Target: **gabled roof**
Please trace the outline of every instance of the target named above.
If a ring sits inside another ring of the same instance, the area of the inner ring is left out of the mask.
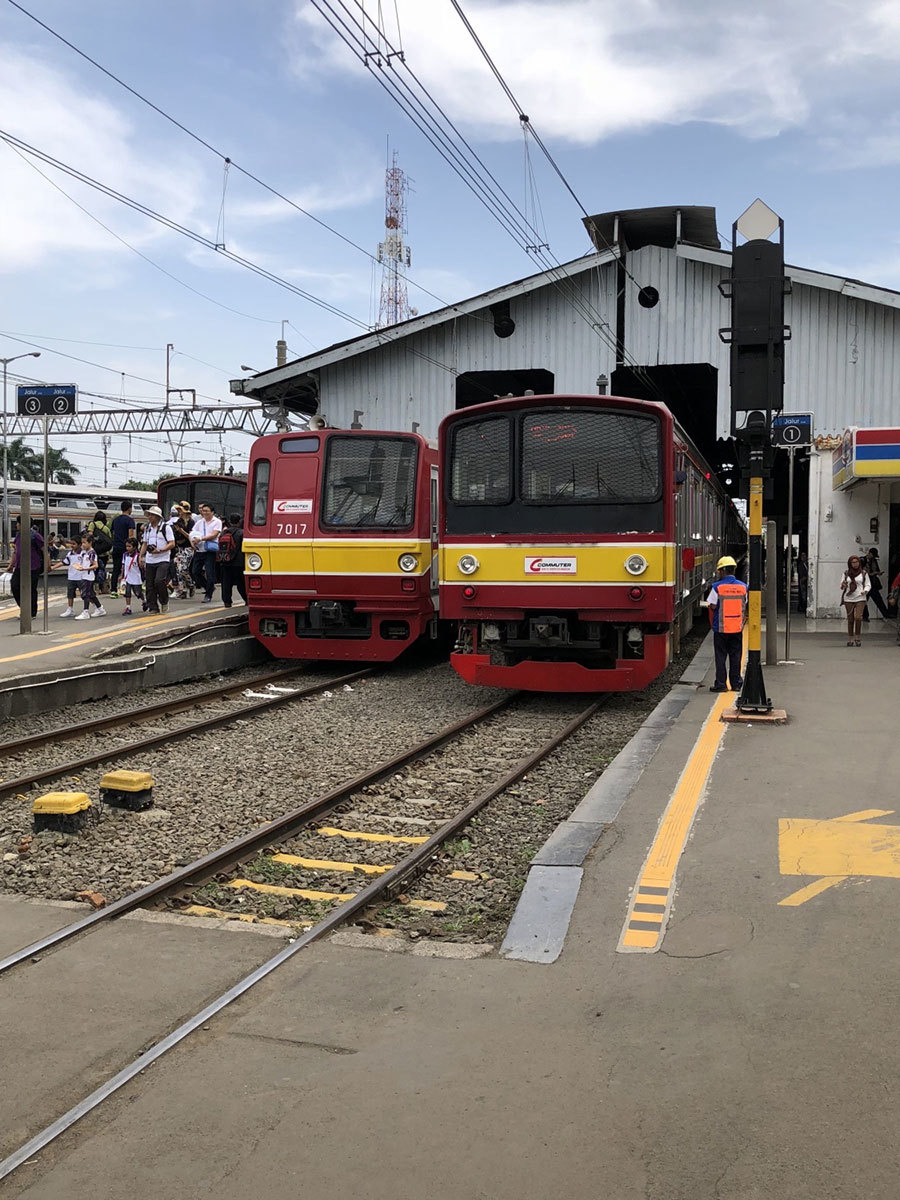
[[[334,344],[314,353],[250,377],[230,381],[230,392],[270,402],[294,399],[297,410],[315,412],[315,380],[312,373],[323,367],[358,356],[460,317],[465,317],[546,286],[559,279],[572,277],[615,261],[617,254],[610,248],[500,286],[462,301],[392,326],[374,330]],[[689,228],[707,244],[675,243],[674,250],[679,257],[731,268],[731,251],[713,248],[710,244],[715,230],[714,209],[631,209],[649,222],[639,225],[638,238],[647,233],[654,221],[670,221],[676,211],[682,214],[682,237]],[[900,292],[849,278],[785,264],[785,273],[797,284],[836,292],[857,299],[900,309]],[[686,227],[683,222],[686,211],[697,215],[694,224]],[[600,221],[609,213],[584,222]],[[712,216],[712,234],[709,222],[710,212]],[[642,241],[642,245],[659,243]]]
[[[389,344],[461,316],[467,316],[547,285],[554,280],[566,278],[594,269],[615,259],[616,255],[608,250],[601,253],[590,254],[546,271],[531,275],[462,301],[392,326],[378,329],[332,345],[312,354],[245,379],[231,381],[231,391],[238,394],[252,395],[255,391],[294,377]]]

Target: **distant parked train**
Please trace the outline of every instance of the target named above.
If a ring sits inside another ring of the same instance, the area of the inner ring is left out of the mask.
[[[436,449],[417,434],[325,429],[307,432],[265,435],[253,443],[244,537],[250,631],[277,656],[287,658],[390,661],[432,628],[436,617],[437,497]]]
[[[468,682],[545,691],[597,692],[646,688],[669,664],[674,640],[691,624],[721,552],[741,552],[742,522],[721,485],[663,404],[616,397],[545,395],[494,401],[451,413],[441,423],[440,616],[458,621],[458,640],[450,661]]]
[[[173,505],[186,501],[190,504],[192,513],[198,512],[199,503],[210,503],[219,517],[226,519],[233,513],[243,513],[246,501],[247,481],[243,475],[200,474],[166,478],[158,483],[157,502],[167,517]]]

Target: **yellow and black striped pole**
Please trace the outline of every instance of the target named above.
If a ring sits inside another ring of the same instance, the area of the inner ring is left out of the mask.
[[[763,549],[762,544],[763,512],[763,446],[751,444],[750,457],[749,508],[748,651],[748,658],[744,674],[742,690],[736,706],[740,713],[758,713],[771,711],[772,705],[766,693],[761,660],[761,610]]]

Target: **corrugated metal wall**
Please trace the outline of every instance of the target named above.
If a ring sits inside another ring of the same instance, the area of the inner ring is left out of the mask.
[[[497,338],[488,308],[479,315],[455,318],[398,342],[320,370],[321,410],[334,425],[349,426],[359,411],[363,427],[408,429],[417,421],[424,436],[435,437],[440,419],[455,407],[456,373],[542,368],[554,374],[556,392],[594,393],[598,374],[612,375],[614,367],[616,268],[608,264],[513,299],[509,311],[517,327],[511,338]],[[900,384],[900,311],[817,287],[796,284],[786,303],[786,320],[793,330],[786,351],[786,410],[814,412],[816,433],[838,432],[848,425],[897,424],[900,411],[896,398]],[[635,284],[626,282],[626,348],[628,360],[643,366],[708,363],[718,369],[718,437],[730,435],[729,352],[717,332],[730,323],[729,302],[718,292],[718,282],[729,273],[723,265],[693,260],[666,248],[646,247],[628,256],[628,268],[639,284],[657,287],[661,300],[653,310],[640,307]],[[606,322],[599,335],[588,320]]]

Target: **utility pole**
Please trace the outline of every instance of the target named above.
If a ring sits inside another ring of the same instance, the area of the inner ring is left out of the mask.
[[[106,435],[101,438],[103,453],[103,481],[104,489],[108,488],[108,474],[107,465],[108,453],[112,440],[110,436]]]
[[[783,408],[784,380],[784,344],[790,333],[784,323],[784,297],[790,286],[784,275],[783,220],[758,198],[733,224],[732,277],[719,284],[722,294],[731,300],[731,327],[720,331],[720,336],[731,348],[731,397],[732,435],[736,440],[742,475],[748,482],[749,555],[748,606],[748,658],[736,711],[740,717],[771,716],[772,704],[766,693],[761,660],[761,598],[763,555],[762,545],[764,485],[771,474],[774,452],[771,442],[772,415]],[[767,620],[776,621],[776,612],[767,614]],[[745,239],[739,246],[738,235]]]

